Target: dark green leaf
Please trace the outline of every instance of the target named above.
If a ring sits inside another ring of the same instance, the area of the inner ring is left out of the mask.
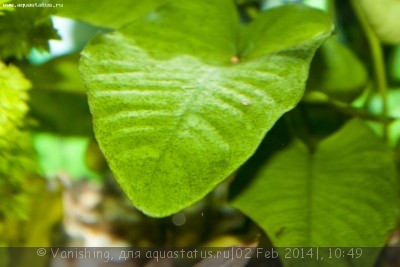
[[[37,123],[36,131],[42,131],[55,133],[63,135],[93,136],[93,131],[91,118],[86,95],[74,93],[69,93],[61,91],[39,90],[35,89],[30,91],[30,110],[29,114]]]
[[[27,91],[31,86],[30,82],[24,77],[18,68],[12,65],[7,66],[2,62],[0,60],[0,101],[1,105],[0,120],[1,125],[0,130],[0,136],[9,138],[8,135],[10,131],[12,131],[23,124],[23,119],[28,109],[26,102],[28,99],[28,95]]]
[[[395,226],[398,215],[398,202],[396,173],[393,156],[390,151],[378,137],[359,120],[353,120],[342,129],[322,142],[312,154],[304,144],[298,141],[267,163],[251,186],[235,199],[233,204],[258,223],[271,239],[274,245],[278,247],[292,246],[304,247],[380,247],[384,245],[390,232]],[[353,260],[346,257],[340,266],[372,266],[380,250],[375,249],[363,254],[360,260]],[[303,266],[300,260],[295,265],[291,259],[281,258],[286,266]],[[312,266],[333,266],[326,263],[313,262]],[[351,262],[355,265],[347,265],[345,261]]]

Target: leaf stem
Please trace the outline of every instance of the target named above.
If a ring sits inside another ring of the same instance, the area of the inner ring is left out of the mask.
[[[362,119],[381,123],[385,124],[389,124],[395,120],[395,118],[387,116],[388,117],[378,116],[377,116],[366,111],[362,109],[356,108],[344,102],[339,101],[330,99],[327,103],[327,105],[344,114],[355,116],[362,118]]]
[[[388,111],[387,102],[387,88],[386,73],[383,54],[381,42],[376,34],[367,20],[367,18],[360,5],[359,0],[352,0],[351,2],[354,10],[361,25],[368,41],[373,61],[373,67],[375,79],[377,90],[380,94],[382,99],[382,117],[387,118]],[[383,129],[383,138],[388,141],[388,123],[387,119],[382,121]]]

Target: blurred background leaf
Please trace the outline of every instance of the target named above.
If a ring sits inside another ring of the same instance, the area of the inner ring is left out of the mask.
[[[56,133],[66,135],[93,136],[93,133],[90,114],[86,96],[85,94],[68,93],[60,91],[40,90],[33,90],[29,93],[31,98],[29,102],[30,108],[29,116],[35,120],[36,124],[33,128],[37,131],[43,131]]]
[[[62,1],[58,0],[53,0],[50,2],[55,3],[63,4],[63,7],[59,8],[56,14],[59,16],[71,18],[89,23],[97,26],[114,29],[120,27],[125,24],[138,18],[172,0],[137,0],[133,1],[129,0],[114,0],[112,3],[108,1],[104,0],[93,2],[77,0]]]
[[[400,139],[400,88],[390,88],[388,92],[388,98],[387,102],[388,110],[388,115],[395,119],[389,124],[388,141],[391,147],[395,147],[399,143]],[[382,97],[377,93],[373,93],[369,102],[368,109],[370,113],[378,115],[382,113]],[[376,133],[381,136],[383,135],[382,130],[381,124],[376,122],[369,122],[369,124]]]
[[[331,37],[319,48],[311,64],[310,74],[307,86],[307,93],[304,99],[312,101],[313,92],[318,92],[326,94],[327,97],[346,102],[350,102],[360,95],[369,80],[367,71],[362,63],[354,54],[351,50],[337,40],[336,37]]]
[[[388,71],[390,75],[391,79],[395,81],[397,85],[400,85],[400,45],[398,45],[394,47],[392,51],[389,63],[389,67]]]
[[[74,179],[99,179],[100,175],[89,169],[86,163],[86,155],[90,140],[88,137],[68,136],[63,136],[47,133],[35,133],[33,138],[34,140],[34,146],[38,155],[38,159],[42,173],[45,177],[52,178],[58,177],[60,175],[66,175]]]
[[[87,100],[87,96],[81,80],[78,68],[79,54],[71,54],[65,56],[57,57],[39,66],[35,65],[19,63],[19,66],[32,83],[33,88],[30,92],[30,99],[29,104],[30,110],[29,115],[34,121],[34,125],[33,129],[36,131],[49,132],[63,135],[84,136],[93,137],[91,117]]]
[[[396,44],[400,43],[400,29],[399,25],[400,9],[400,1],[396,0],[382,0],[378,1],[374,0],[358,0],[361,7],[364,12],[365,12],[366,18],[381,41],[390,44]]]
[[[50,16],[53,10],[52,8],[14,8],[16,9],[3,11],[4,14],[0,16],[0,59],[7,60],[14,57],[20,59],[27,57],[31,49],[34,47],[40,51],[49,51],[48,39],[59,39],[58,33],[54,30]],[[15,4],[24,3],[24,1],[17,0],[13,0],[9,2]]]
[[[87,93],[86,92],[83,86],[78,69],[79,55],[80,54],[74,53],[68,55],[57,57],[49,61],[44,64],[38,65],[23,63],[18,64],[19,68],[23,71],[25,75],[33,84],[33,89],[53,91],[61,91],[71,93],[79,93],[83,95]]]
[[[37,169],[30,133],[25,130],[25,115],[28,110],[26,102],[28,98],[27,90],[30,88],[30,84],[16,67],[11,65],[7,66],[0,61],[0,140],[0,200],[0,231],[5,230],[2,226],[2,219],[13,217],[17,219],[27,219],[29,211],[27,207],[28,200],[26,190],[23,185],[27,176],[35,172]],[[0,244],[2,236],[0,233]]]
[[[88,92],[97,140],[116,178],[135,206],[150,216],[163,217],[170,215],[197,202],[224,180],[252,155],[266,133],[285,112],[293,108],[302,96],[311,59],[319,45],[330,35],[333,25],[324,12],[299,5],[289,5],[265,12],[244,29],[240,30],[236,8],[230,0],[210,1],[175,1],[129,24],[117,31],[94,38],[81,54],[80,69]],[[213,40],[212,46],[203,36]],[[200,20],[204,22],[193,31]]]
[[[13,9],[13,7],[11,6],[7,6],[8,3],[9,4],[10,4],[10,0],[0,0],[0,16],[4,14],[4,11],[12,11]],[[3,5],[3,4],[7,4],[5,5]]]

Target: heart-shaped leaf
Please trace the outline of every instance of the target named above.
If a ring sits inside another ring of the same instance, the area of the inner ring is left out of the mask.
[[[398,192],[393,188],[398,188],[393,156],[386,146],[365,124],[358,120],[353,120],[342,129],[322,142],[312,154],[302,142],[296,141],[291,147],[275,156],[261,171],[249,188],[235,199],[233,204],[257,222],[268,235],[276,247],[381,247],[385,244],[390,230],[394,228],[398,215]],[[318,263],[313,257],[311,265],[303,264],[297,259],[282,258],[286,266],[368,266],[372,266],[379,252],[378,248],[363,252],[362,257],[352,258],[345,254],[344,265],[327,265],[327,261]],[[297,264],[292,265],[294,259]]]
[[[191,1],[175,1],[127,25],[118,31],[97,37],[83,51],[80,67],[88,92],[96,137],[116,178],[136,207],[153,216],[166,216],[192,204],[199,200],[251,156],[266,133],[283,113],[294,107],[302,96],[310,61],[316,49],[331,32],[332,26],[324,13],[303,6],[291,5],[272,10],[264,14],[250,26],[245,27],[242,35],[237,13],[231,0],[195,0]]]

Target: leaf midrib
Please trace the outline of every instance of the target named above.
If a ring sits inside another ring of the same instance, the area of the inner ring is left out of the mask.
[[[155,162],[153,170],[150,177],[154,177],[157,171],[159,165],[165,156],[168,148],[171,144],[176,136],[175,134],[182,125],[184,120],[190,112],[195,105],[190,105],[190,103],[196,102],[197,98],[201,94],[201,90],[198,88],[203,86],[204,81],[208,78],[213,74],[215,75],[216,72],[213,73],[213,68],[207,67],[206,72],[200,78],[195,81],[198,86],[185,86],[180,89],[192,89],[193,93],[191,95],[187,100],[183,106],[183,110],[179,116],[178,114],[178,119],[175,125],[169,133],[169,135],[162,148],[159,156]]]
[[[314,215],[313,211],[315,202],[314,201],[314,194],[313,192],[315,191],[314,186],[314,174],[313,170],[315,158],[315,156],[313,152],[309,151],[309,148],[305,148],[307,149],[308,156],[307,158],[308,162],[307,167],[307,173],[308,181],[306,188],[306,202],[308,202],[305,207],[308,207],[306,216],[307,218],[308,223],[307,236],[307,242],[305,243],[310,245],[308,246],[313,246],[313,238],[312,234],[313,224],[313,215]]]

